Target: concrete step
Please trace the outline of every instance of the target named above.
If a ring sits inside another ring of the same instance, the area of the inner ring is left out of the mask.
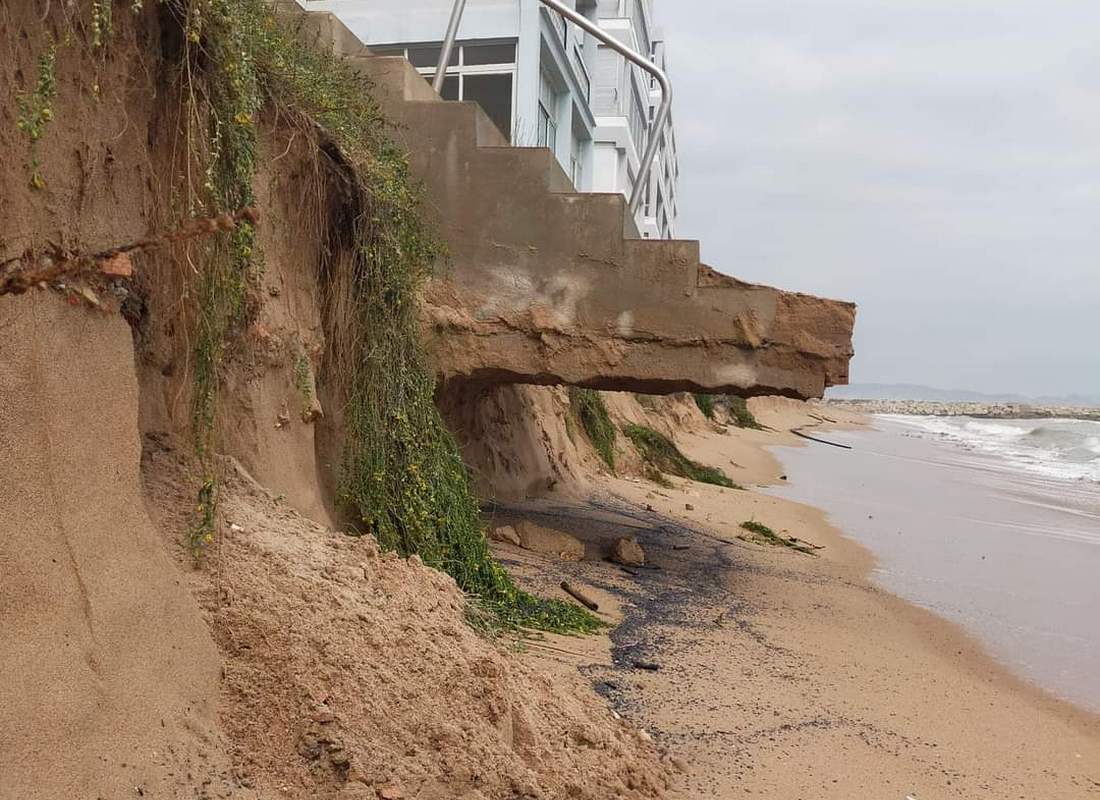
[[[546,191],[553,193],[577,193],[573,183],[551,151],[544,147],[516,147],[506,145],[491,147],[481,146],[477,157],[481,159],[488,169],[515,170],[528,177],[540,176]]]
[[[384,112],[396,123],[395,138],[408,152],[412,173],[424,182],[428,209],[450,254],[426,289],[423,309],[441,379],[559,383],[659,393],[684,390],[817,396],[826,385],[846,382],[854,305],[752,285],[719,274],[699,263],[699,242],[640,239],[622,194],[577,193],[551,152],[544,148],[513,148],[476,103],[443,101],[404,58],[370,55],[330,13],[308,14],[314,35],[331,37],[333,49],[372,80]]]
[[[445,102],[417,70],[403,56],[378,56],[364,53],[347,57],[348,63],[373,81],[380,94],[376,95],[386,108],[391,108],[396,102]]]
[[[354,33],[343,24],[336,15],[326,11],[306,11],[293,0],[278,0],[275,4],[276,10],[281,16],[293,18],[294,24],[303,40],[315,44],[322,49],[332,50],[336,55],[343,56],[369,55],[369,50]]]

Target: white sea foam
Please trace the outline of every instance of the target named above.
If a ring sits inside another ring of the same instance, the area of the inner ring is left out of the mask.
[[[947,442],[965,450],[998,458],[1008,467],[1060,480],[1100,482],[1100,423],[1082,420],[1062,419],[1022,420],[989,420],[966,417],[941,417],[894,415],[880,415],[885,419],[900,426],[908,435]]]

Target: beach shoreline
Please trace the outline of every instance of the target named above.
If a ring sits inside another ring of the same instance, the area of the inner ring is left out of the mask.
[[[790,435],[791,428],[834,428],[808,416],[803,404],[761,401],[753,409],[770,430],[691,433],[679,437],[683,451],[700,462],[722,467],[749,492],[678,481],[671,490],[625,478],[602,477],[594,495],[623,502],[656,569],[630,576],[605,563],[554,566],[542,578],[513,558],[509,565],[536,588],[551,590],[559,572],[621,610],[606,644],[583,647],[584,658],[532,652],[532,659],[562,661],[582,670],[622,714],[651,733],[686,769],[677,797],[916,797],[1082,798],[1100,794],[1100,716],[1050,694],[997,662],[977,638],[955,623],[880,588],[873,580],[874,554],[831,524],[825,511],[751,489],[782,483],[783,465],[768,447],[812,444]],[[740,523],[751,519],[824,548],[815,556],[739,540]],[[582,538],[598,533],[583,509],[574,509],[557,520]],[[637,654],[662,666],[653,673],[631,666]],[[840,427],[859,424],[859,419],[826,411]]]

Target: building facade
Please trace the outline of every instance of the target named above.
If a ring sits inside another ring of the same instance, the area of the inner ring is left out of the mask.
[[[536,0],[468,0],[442,91],[444,99],[476,101],[515,146],[548,146],[580,192],[620,192],[628,197],[652,130],[652,118],[661,99],[660,90],[650,75]],[[453,0],[303,0],[304,6],[333,12],[376,54],[403,54],[429,82],[433,78]],[[647,53],[663,68],[667,66],[664,41],[653,21],[652,0],[573,0],[574,9],[638,52]],[[670,121],[647,182],[645,199],[635,221],[643,237],[670,238],[675,236],[678,169],[673,128]]]

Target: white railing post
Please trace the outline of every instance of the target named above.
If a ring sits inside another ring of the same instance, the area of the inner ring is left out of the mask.
[[[433,89],[437,94],[441,95],[446,75],[446,70],[449,65],[466,0],[456,0],[451,13],[446,34],[442,45],[438,67],[432,83]]]

